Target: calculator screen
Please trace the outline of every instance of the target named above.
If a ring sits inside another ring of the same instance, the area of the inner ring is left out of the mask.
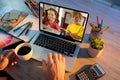
[[[93,69],[99,77],[103,76],[105,73],[105,72],[100,65],[96,64],[92,66]]]
[[[94,69],[97,74],[101,75],[102,73],[98,68],[97,66],[94,66]]]

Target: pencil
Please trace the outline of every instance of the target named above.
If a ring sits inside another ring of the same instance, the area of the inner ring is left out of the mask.
[[[91,22],[90,24],[92,28],[93,31],[95,29],[95,25]]]
[[[106,27],[105,27],[100,31],[103,32],[107,30],[111,27],[108,26]]]

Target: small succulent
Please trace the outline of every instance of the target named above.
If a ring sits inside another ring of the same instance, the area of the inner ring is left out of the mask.
[[[99,50],[101,50],[103,47],[104,42],[99,38],[93,38],[95,39],[91,39],[90,44],[92,48]]]

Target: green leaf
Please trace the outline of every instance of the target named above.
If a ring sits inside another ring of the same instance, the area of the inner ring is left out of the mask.
[[[96,39],[92,39],[90,42],[91,47],[98,50],[102,49],[103,47],[104,42],[99,38],[94,38]]]

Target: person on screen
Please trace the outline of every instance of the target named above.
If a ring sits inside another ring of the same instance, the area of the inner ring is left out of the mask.
[[[47,26],[47,28],[51,29],[50,30],[54,29],[60,32],[60,26],[58,24],[59,20],[58,19],[58,14],[56,10],[52,8],[48,8],[50,9],[46,10],[45,15],[43,19],[43,24]]]
[[[73,11],[70,15],[70,17],[73,23],[68,25],[66,29],[65,36],[69,36],[71,38],[75,40],[80,40],[82,38],[84,29],[83,26],[79,25],[81,24],[79,23],[82,17],[81,13],[76,11]]]
[[[46,77],[46,80],[64,80],[65,70],[65,58],[61,56],[63,55],[57,53],[51,54],[53,53],[48,53],[48,62],[47,64],[45,60],[42,60],[42,63],[43,71]],[[16,56],[13,49],[11,50],[7,50],[3,51],[1,55],[0,56],[0,70],[4,70],[10,62],[12,65],[18,64],[17,63],[18,57]]]

